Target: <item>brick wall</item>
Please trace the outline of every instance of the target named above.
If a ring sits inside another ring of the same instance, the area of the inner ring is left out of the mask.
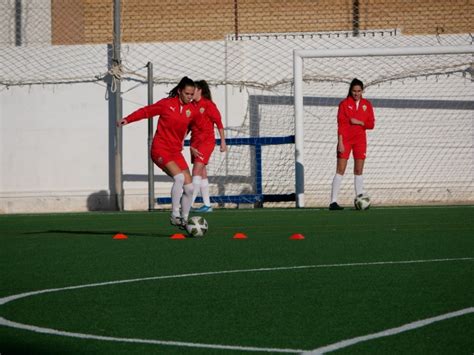
[[[68,0],[52,0],[51,5],[52,44],[71,44],[86,43],[84,29],[84,1]]]
[[[294,1],[280,0],[276,0],[268,2],[255,0],[238,0],[238,25],[240,33],[277,32],[306,32],[350,30],[352,17],[351,13],[352,7],[351,1],[345,0],[323,0],[319,1],[309,0],[300,0]]]
[[[180,0],[174,1],[138,0],[125,0],[123,4],[122,22],[123,26],[123,42],[179,41],[202,40],[209,40],[222,39],[226,33],[232,33],[234,24],[234,6],[232,0],[204,0],[186,1]]]
[[[463,33],[474,32],[474,0],[453,0],[449,1],[433,0],[306,0],[195,0],[191,2],[182,0],[122,0],[122,42],[182,41],[223,39],[225,35],[239,33],[341,31],[353,31],[353,3],[358,3],[359,26],[361,30],[398,28],[405,34]],[[53,44],[91,43],[110,43],[112,39],[113,13],[113,0],[52,0]]]
[[[111,43],[113,38],[113,1],[107,0],[81,0],[84,4],[84,37],[86,43]]]
[[[432,34],[463,33],[473,32],[474,28],[474,0],[453,0],[447,1],[435,0],[411,1],[399,0],[395,1],[375,0],[365,0],[360,2],[360,29],[400,28],[403,34]]]

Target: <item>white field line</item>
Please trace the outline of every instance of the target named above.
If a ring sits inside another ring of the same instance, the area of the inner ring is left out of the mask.
[[[13,322],[0,317],[0,325],[8,326],[8,327],[26,330],[39,333],[84,339],[91,339],[95,340],[119,342],[148,344],[174,346],[214,349],[229,350],[263,352],[296,353],[300,353],[305,350],[291,349],[265,348],[227,345],[198,343],[174,341],[169,341],[149,339],[127,338],[122,338],[79,333],[69,332],[48,328],[39,327],[30,325]]]
[[[279,271],[288,270],[345,267],[349,267],[410,264],[464,261],[473,261],[474,257],[465,257],[463,258],[452,258],[398,261],[387,261],[355,263],[333,264],[310,265],[249,269],[227,270],[219,271],[160,276],[112,281],[81,285],[58,288],[47,289],[23,293],[0,298],[0,306],[16,300],[41,294],[96,287],[136,282],[166,279],[171,279],[229,274],[237,273]],[[184,342],[147,339],[119,338],[61,331],[53,329],[40,327],[14,322],[0,317],[0,325],[42,333],[88,339],[141,343],[208,348],[248,351],[281,352],[300,353],[304,351],[299,349],[276,349],[238,346],[215,344],[207,344]]]
[[[375,333],[344,340],[309,351],[301,353],[305,355],[318,355],[348,347],[366,341],[389,336],[419,328],[441,321],[448,319],[465,315],[470,313],[474,313],[474,307],[467,308],[437,316],[405,324],[399,327],[388,329]]]
[[[298,266],[278,267],[266,268],[246,269],[228,270],[196,273],[169,275],[141,278],[122,280],[110,281],[90,284],[40,290],[13,295],[0,298],[0,305],[19,299],[46,293],[57,292],[86,288],[97,287],[119,284],[154,280],[192,277],[209,276],[227,274],[253,272],[263,272],[301,269],[324,268],[346,267],[367,266],[387,265],[406,264],[431,263],[439,262],[468,261],[474,260],[474,257],[466,257],[462,258],[453,258],[431,259],[396,261],[363,262],[355,263],[333,264],[309,265]]]

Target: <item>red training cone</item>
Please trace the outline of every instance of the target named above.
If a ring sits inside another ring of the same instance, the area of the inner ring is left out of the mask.
[[[301,240],[305,239],[304,235],[300,234],[295,234],[291,235],[289,239],[292,240]]]
[[[172,235],[171,234],[170,239],[184,239],[187,238],[183,235],[185,234],[177,233]]]
[[[114,235],[113,238],[114,239],[128,239],[128,236],[124,234],[120,233],[118,233]]]
[[[233,239],[246,239],[248,238],[246,234],[242,233],[239,232],[239,233],[234,234]]]

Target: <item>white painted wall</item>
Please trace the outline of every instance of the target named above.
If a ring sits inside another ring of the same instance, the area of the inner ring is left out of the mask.
[[[107,104],[104,98],[105,88],[92,84],[79,84],[75,85],[12,87],[0,93],[1,121],[1,162],[0,213],[87,210],[87,197],[94,192],[108,189],[108,113]]]

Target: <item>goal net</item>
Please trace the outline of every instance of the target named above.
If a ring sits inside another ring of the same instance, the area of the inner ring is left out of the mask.
[[[467,203],[472,200],[474,192],[473,178],[474,166],[473,138],[474,134],[474,81],[473,46],[454,47],[367,48],[353,49],[295,51],[295,107],[296,119],[301,121],[299,139],[297,127],[297,159],[296,166],[301,165],[304,172],[304,184],[299,187],[301,198],[300,205],[323,205],[328,203],[328,187],[335,172],[337,132],[336,116],[339,101],[347,95],[349,84],[354,77],[362,80],[366,86],[364,96],[373,103],[376,119],[376,125],[374,131],[368,131],[368,151],[364,172],[365,186],[374,203],[387,204]],[[340,202],[350,204],[354,197],[352,157],[344,178]],[[304,156],[298,164],[298,155]]]

